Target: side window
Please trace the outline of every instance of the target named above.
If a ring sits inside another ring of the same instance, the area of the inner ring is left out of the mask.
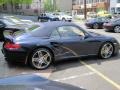
[[[60,34],[59,33],[57,30],[54,30],[51,34],[51,38],[60,38]]]
[[[63,37],[78,37],[79,36],[84,37],[85,36],[83,31],[76,27],[72,26],[61,26],[63,27],[59,27],[58,30],[62,38]]]

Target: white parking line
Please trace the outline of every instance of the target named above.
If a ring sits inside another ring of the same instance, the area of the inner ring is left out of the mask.
[[[53,80],[56,81],[63,81],[73,79],[86,76],[90,76],[96,73],[92,72],[89,72],[87,73],[83,73],[85,74],[71,76],[59,79]]]
[[[103,79],[109,83],[113,86],[117,88],[119,90],[120,90],[120,85],[105,75],[96,69],[94,68],[90,65],[89,65],[83,61],[80,61],[81,64],[85,65],[85,67],[86,67],[95,73]]]

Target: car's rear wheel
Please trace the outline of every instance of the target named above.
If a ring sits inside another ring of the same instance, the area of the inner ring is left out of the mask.
[[[96,29],[100,28],[99,27],[99,26],[96,22],[94,25],[93,23],[93,28]]]
[[[30,60],[30,65],[34,68],[40,70],[41,70],[45,69],[49,67],[52,61],[52,56],[51,52],[47,49],[44,48],[40,48],[36,50],[32,53]]]
[[[48,22],[51,22],[50,18],[49,20],[48,18]]]
[[[120,33],[120,26],[115,26],[114,29],[115,34],[116,33]]]
[[[42,22],[42,20],[40,19],[37,20],[40,22]]]
[[[66,21],[66,19],[64,18],[62,18],[62,21]]]
[[[99,55],[100,58],[105,59],[109,58],[113,55],[114,51],[114,48],[112,44],[113,43],[107,42],[103,44],[100,50]]]

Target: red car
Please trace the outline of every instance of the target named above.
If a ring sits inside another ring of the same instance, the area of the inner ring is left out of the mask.
[[[114,19],[107,23],[104,23],[103,27],[108,31],[114,31],[116,33],[120,33],[120,18],[116,18],[118,19]]]

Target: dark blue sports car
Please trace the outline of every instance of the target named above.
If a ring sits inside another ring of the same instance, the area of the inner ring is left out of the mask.
[[[102,17],[98,17],[96,18],[92,18],[87,20],[85,24],[86,26],[86,27],[94,29],[99,29],[103,28],[103,24],[109,22],[111,20],[108,18]]]
[[[114,40],[114,38],[101,35],[94,33],[88,32],[83,29],[77,25],[73,23],[67,22],[63,22],[57,21],[55,22],[50,22],[42,23],[39,25],[35,25],[30,28],[29,27],[26,31],[28,32],[20,33],[21,32],[17,33],[16,31],[16,36],[12,37],[6,37],[6,39],[3,45],[3,47],[2,51],[7,60],[11,61],[15,61],[22,62],[26,64],[29,63],[33,68],[38,69],[44,69],[50,66],[53,61],[59,60],[67,58],[78,58],[82,56],[95,55],[99,56],[99,57],[104,59],[109,58],[114,55],[118,53],[119,49],[119,44],[115,38]]]

